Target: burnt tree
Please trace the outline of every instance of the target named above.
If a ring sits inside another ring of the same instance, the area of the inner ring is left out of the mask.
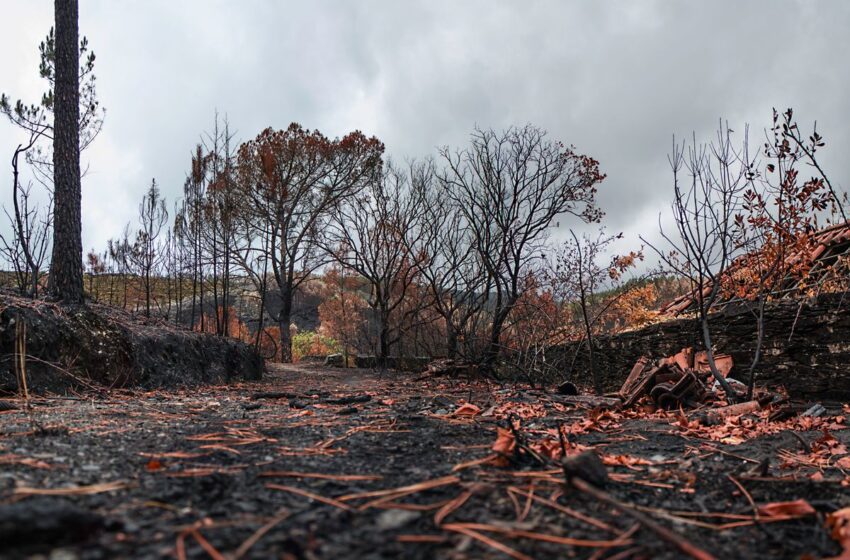
[[[310,131],[293,122],[285,131],[265,130],[255,139],[242,145],[238,153],[239,187],[245,202],[242,211],[255,239],[268,239],[268,245],[254,247],[258,251],[263,251],[278,288],[279,306],[274,313],[280,329],[281,361],[288,362],[292,360],[290,328],[294,296],[299,287],[310,278],[311,274],[328,262],[330,258],[323,249],[327,222],[333,209],[359,193],[369,179],[380,170],[384,146],[376,137],[368,138],[358,130],[338,139],[329,139],[317,131]],[[269,311],[272,302],[266,298],[264,303]]]
[[[489,305],[492,311],[487,347],[481,360],[484,369],[493,369],[502,347],[502,332],[512,309],[523,292],[523,280],[535,260],[539,259],[548,230],[560,216],[568,214],[586,222],[598,221],[602,214],[595,205],[596,185],[605,178],[600,172],[598,162],[548,138],[542,129],[528,125],[519,128],[514,127],[502,132],[478,129],[472,135],[471,146],[455,153],[446,148],[440,151],[446,167],[441,177],[445,195],[461,209],[472,236],[476,252],[492,282]]]
[[[473,233],[458,205],[444,195],[432,176],[436,171],[430,163],[424,167],[423,180],[414,182],[412,186],[422,192],[418,195],[423,205],[419,234],[412,240],[414,252],[421,256],[420,270],[423,282],[429,290],[433,309],[441,318],[445,325],[445,350],[449,358],[463,357],[472,358],[480,354],[486,301],[492,286],[492,280],[476,250]]]
[[[54,184],[54,221],[53,247],[49,278],[49,292],[64,303],[83,303],[84,297],[81,227],[81,200],[79,106],[79,67],[78,0],[55,0],[55,80],[53,158]]]
[[[640,238],[655,251],[666,266],[688,281],[693,295],[697,319],[711,372],[733,403],[738,397],[717,367],[714,358],[714,345],[709,319],[712,308],[722,296],[722,281],[741,248],[736,238],[735,219],[742,212],[744,196],[752,180],[753,161],[749,154],[746,138],[740,149],[733,142],[731,129],[721,123],[715,141],[708,144],[699,144],[694,140],[691,145],[674,143],[673,150],[669,158],[673,176],[673,201],[671,207],[675,230],[671,234],[659,227],[661,235],[672,251],[663,250]],[[686,182],[682,182],[682,175],[687,175]]]
[[[422,167],[413,163],[408,172],[388,164],[380,176],[369,181],[363,193],[349,199],[335,208],[333,218],[329,224],[329,244],[327,249],[341,265],[360,275],[366,282],[369,288],[368,304],[375,318],[376,328],[376,354],[380,366],[385,367],[389,356],[410,326],[421,308],[413,296],[424,255],[413,250],[411,240],[420,230],[424,201],[419,196],[421,189],[411,187],[411,183],[423,180]]]

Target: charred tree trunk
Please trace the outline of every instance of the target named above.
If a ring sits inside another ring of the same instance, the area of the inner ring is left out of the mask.
[[[747,378],[747,389],[746,400],[752,400],[755,380],[755,371],[760,361],[762,349],[764,342],[764,318],[766,295],[759,295],[756,314],[757,330],[756,346],[754,356],[750,365]]]
[[[293,295],[291,289],[285,287],[280,290],[281,302],[281,308],[278,317],[278,322],[280,331],[281,359],[283,363],[292,363],[292,338],[290,330],[292,308],[293,304]]]
[[[146,316],[149,317],[151,316],[151,301],[152,297],[151,280],[151,273],[148,269],[145,276],[145,286],[146,308]]]
[[[378,365],[382,368],[386,368],[388,363],[389,347],[389,333],[388,322],[382,319],[379,334],[379,344],[377,360]]]
[[[79,63],[78,0],[55,0],[55,70],[53,163],[54,167],[54,228],[52,257],[49,278],[49,292],[62,302],[75,304],[84,302],[81,229],[81,185],[79,147]]]
[[[456,358],[458,351],[458,334],[451,321],[447,319],[446,323],[447,329],[446,343],[447,349],[447,354],[448,358]]]
[[[501,351],[501,334],[506,320],[510,311],[510,306],[501,306],[494,314],[493,321],[490,332],[490,339],[482,362],[483,370],[492,374]]]

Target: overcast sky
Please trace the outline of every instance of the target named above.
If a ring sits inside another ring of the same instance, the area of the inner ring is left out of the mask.
[[[850,163],[850,4],[847,0],[823,1],[638,1],[308,0],[300,1],[80,0],[80,29],[97,55],[98,94],[108,113],[102,134],[82,158],[91,168],[83,183],[83,247],[100,249],[136,215],[138,201],[154,176],[171,202],[181,192],[193,146],[212,125],[215,110],[227,115],[240,140],[252,139],[264,127],[284,128],[293,121],[335,137],[356,128],[383,139],[393,159],[433,155],[438,145],[464,145],[473,126],[500,128],[529,122],[547,129],[552,136],[599,160],[608,177],[598,191],[608,226],[637,245],[637,234],[652,235],[671,195],[671,178],[666,159],[673,134],[709,138],[722,116],[738,132],[749,122],[758,141],[774,107],[794,107],[801,125],[810,126],[815,119],[827,142],[823,160],[834,183],[847,186]],[[52,24],[53,2],[45,0],[0,0],[0,88],[14,99],[37,100],[44,88],[38,77],[38,44]],[[0,184],[6,201],[12,180],[8,160],[20,137],[9,124],[0,121]]]

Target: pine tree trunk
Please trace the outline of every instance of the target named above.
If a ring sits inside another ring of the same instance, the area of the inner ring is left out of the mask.
[[[52,257],[49,278],[49,292],[64,303],[84,303],[81,228],[81,184],[79,154],[79,49],[78,26],[78,0],[55,0],[55,87],[54,110],[54,227]]]

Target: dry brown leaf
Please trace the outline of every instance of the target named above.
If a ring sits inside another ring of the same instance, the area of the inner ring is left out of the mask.
[[[802,517],[815,514],[816,510],[804,499],[799,499],[792,501],[775,502],[764,505],[758,508],[758,512],[760,516],[771,517]]]
[[[826,520],[826,524],[830,532],[832,539],[839,543],[843,550],[839,556],[833,558],[832,560],[850,560],[850,506],[833,512],[827,515]]]
[[[508,457],[512,455],[516,447],[516,442],[515,437],[512,431],[504,428],[497,428],[497,438],[491,449],[499,456],[492,463],[498,466],[507,466],[509,463]]]
[[[471,403],[465,403],[453,412],[453,415],[457,417],[466,417],[471,418],[481,413],[481,408]]]

